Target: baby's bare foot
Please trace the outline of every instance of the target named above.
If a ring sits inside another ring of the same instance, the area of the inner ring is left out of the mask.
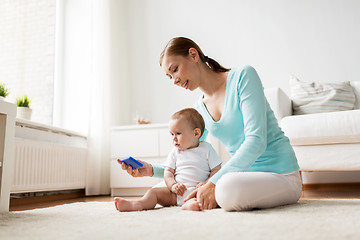
[[[198,211],[202,211],[203,210],[202,205],[198,202],[197,201],[194,197],[193,199],[191,199],[187,201],[182,205],[181,209],[184,210]]]
[[[139,211],[143,210],[142,206],[136,201],[132,201],[117,197],[113,199],[115,200],[114,201],[116,209],[121,212],[128,211]]]

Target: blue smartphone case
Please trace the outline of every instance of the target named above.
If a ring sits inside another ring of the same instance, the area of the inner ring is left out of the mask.
[[[143,166],[143,164],[135,159],[131,157],[126,158],[119,161],[126,163],[124,164],[129,165],[134,169],[139,168]]]

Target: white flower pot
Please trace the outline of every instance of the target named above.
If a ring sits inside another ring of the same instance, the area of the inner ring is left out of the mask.
[[[6,99],[2,96],[0,96],[0,101],[4,101]]]
[[[21,119],[31,120],[32,109],[31,108],[23,107],[17,107],[17,118],[23,118]]]

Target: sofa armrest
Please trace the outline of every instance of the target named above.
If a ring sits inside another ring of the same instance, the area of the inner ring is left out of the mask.
[[[269,89],[265,89],[264,92],[267,99],[269,103],[271,108],[274,112],[275,116],[277,119],[280,124],[281,119],[287,116],[291,116],[292,114],[292,102],[291,100],[283,90],[279,88],[271,88]]]
[[[350,84],[352,87],[354,91],[355,95],[355,100],[356,98],[354,109],[360,109],[360,81],[351,81]]]

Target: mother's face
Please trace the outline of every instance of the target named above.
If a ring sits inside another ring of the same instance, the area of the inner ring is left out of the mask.
[[[197,60],[190,55],[186,57],[175,55],[165,55],[162,62],[162,68],[167,76],[172,79],[174,84],[189,90],[192,91],[198,88],[199,82],[199,73],[197,64]]]

